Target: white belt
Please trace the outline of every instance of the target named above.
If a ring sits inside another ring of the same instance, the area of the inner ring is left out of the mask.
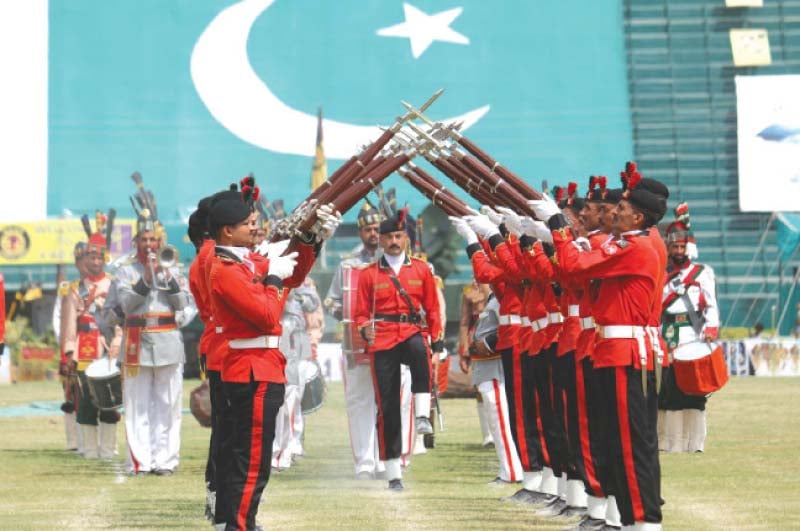
[[[548,317],[549,319],[549,323],[552,324],[562,323],[564,319],[563,315],[559,312],[552,312],[554,313],[549,313]]]
[[[616,325],[602,326],[598,325],[597,329],[601,335],[601,339],[635,339],[638,347],[641,365],[645,368],[647,367],[647,354],[645,342],[645,337],[648,333],[644,326],[628,325]]]
[[[548,317],[544,317],[537,320],[531,322],[531,325],[534,331],[538,332],[546,328],[549,323],[549,321]]]
[[[568,316],[571,317],[579,317],[580,313],[580,309],[579,305],[575,304],[568,306]]]
[[[215,333],[219,334],[223,333],[223,328],[222,326],[218,326],[216,327],[215,328]]]
[[[279,348],[280,344],[280,336],[265,336],[243,339],[233,339],[229,341],[229,347],[233,349],[268,348]]]
[[[505,315],[499,315],[499,325],[518,325],[522,323],[520,316],[516,314],[509,314]]]
[[[532,325],[530,318],[527,316],[522,316],[521,319],[521,324],[527,327]]]
[[[588,316],[590,317],[584,317],[580,319],[581,330],[593,329],[594,327],[594,321],[592,316]]]

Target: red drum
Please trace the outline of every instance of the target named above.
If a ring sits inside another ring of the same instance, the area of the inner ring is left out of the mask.
[[[343,342],[343,354],[347,357],[352,357],[356,364],[370,364],[369,358],[366,352],[366,343],[360,334],[358,329],[353,321],[355,313],[358,295],[358,279],[361,269],[347,265],[343,265],[342,291],[343,317],[342,322],[344,327]]]
[[[675,377],[678,388],[686,394],[695,395],[704,395],[715,392],[722,388],[728,380],[728,370],[721,344],[698,341],[679,346],[673,353],[673,365]]]

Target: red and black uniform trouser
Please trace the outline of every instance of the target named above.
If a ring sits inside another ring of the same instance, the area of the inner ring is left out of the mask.
[[[643,391],[641,371],[631,366],[622,366],[595,369],[599,379],[608,422],[608,469],[609,493],[615,495],[623,525],[632,525],[636,522],[660,523],[662,519],[660,488],[660,470],[656,422],[658,401],[655,386],[655,376],[653,371],[648,371],[646,376],[647,390]]]
[[[554,403],[555,419],[559,429],[564,432],[567,451],[567,458],[565,466],[565,471],[569,480],[579,480],[583,479],[578,467],[581,451],[580,440],[579,419],[577,403],[575,354],[574,350],[555,357],[553,368],[554,392]]]
[[[219,481],[224,482],[224,494],[227,504],[226,513],[222,514],[218,504],[215,519],[219,523],[225,522],[227,531],[249,531],[255,529],[255,520],[262,493],[269,479],[277,413],[284,400],[285,387],[283,383],[252,381],[248,383],[223,382],[224,393],[227,403],[224,414],[227,429],[222,433],[220,454],[226,456],[218,465]],[[223,469],[219,470],[220,463]]]
[[[560,477],[567,469],[568,456],[566,434],[562,425],[556,417],[555,403],[556,401],[554,367],[556,360],[557,343],[553,342],[533,358],[533,370],[535,385],[536,410],[541,423],[541,430],[543,437],[543,454],[545,458],[545,464],[551,467],[555,476]]]
[[[412,380],[411,389],[412,393],[430,393],[430,360],[425,341],[421,334],[417,333],[389,349],[374,352],[371,358],[371,364],[377,409],[376,427],[378,438],[380,459],[384,461],[401,457],[402,451],[401,406],[400,402],[401,364],[408,365]],[[417,412],[418,415],[427,416],[427,412]]]
[[[500,351],[505,381],[505,387],[512,438],[516,447],[524,471],[540,471],[543,466],[540,432],[536,420],[531,357],[525,352],[518,352],[513,347]]]
[[[570,442],[571,460],[573,458],[588,495],[601,498],[614,493],[608,492],[607,455],[608,451],[607,438],[608,428],[600,379],[594,368],[591,357],[587,356],[575,364],[575,403],[577,418],[577,424],[568,435]],[[574,428],[577,428],[578,444],[572,445]],[[574,449],[575,455],[571,455]]]

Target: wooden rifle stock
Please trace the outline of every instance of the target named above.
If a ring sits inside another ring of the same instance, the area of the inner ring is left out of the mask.
[[[414,187],[430,200],[434,204],[450,215],[460,216],[467,215],[469,211],[463,203],[459,204],[453,201],[454,197],[448,195],[446,190],[440,184],[438,188],[434,183],[428,181],[414,170],[410,171],[401,168],[398,172],[402,176]]]
[[[499,174],[500,177],[507,182],[526,199],[541,199],[542,196],[515,174],[500,164],[475,144],[464,136],[459,134],[457,138],[457,142],[482,163],[492,172]]]
[[[467,215],[471,213],[471,209],[460,198],[455,195],[436,179],[421,168],[410,162],[410,166],[413,172],[431,186],[432,186],[454,207],[459,211],[459,215]]]
[[[532,208],[528,205],[526,197],[510,184],[497,175],[488,170],[479,160],[471,156],[460,153],[461,161],[468,167],[483,178],[484,182],[488,182],[492,188],[493,192],[499,199],[498,204],[506,206],[511,209],[519,211],[528,216],[535,218],[535,213]]]
[[[436,157],[430,156],[426,157],[433,165],[476,200],[482,204],[494,204],[494,200],[490,198],[487,190],[480,189],[479,182],[475,182],[470,176],[461,169],[456,167],[443,157]]]

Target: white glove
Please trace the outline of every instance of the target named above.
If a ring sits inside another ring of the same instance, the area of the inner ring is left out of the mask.
[[[506,207],[497,207],[498,212],[502,215],[503,222],[509,231],[516,236],[521,235],[521,217],[510,209]]]
[[[329,203],[321,206],[317,209],[316,214],[318,220],[314,232],[324,241],[330,239],[333,235],[338,227],[342,222],[342,216],[338,211],[334,210],[333,205]]]
[[[553,199],[548,194],[542,194],[542,198],[539,200],[528,200],[527,203],[534,211],[538,219],[545,222],[555,215],[561,213],[560,209]]]
[[[491,221],[486,215],[477,215],[473,216],[464,216],[469,225],[479,236],[485,240],[490,238],[491,236],[500,234],[499,230],[496,224]]]
[[[273,275],[278,277],[283,280],[291,276],[297,263],[296,257],[299,255],[296,251],[284,256],[278,256],[269,260],[269,264],[268,275]]]
[[[267,251],[266,258],[273,258],[281,256],[286,250],[290,242],[290,239],[285,239],[277,242],[271,243],[267,246]]]
[[[548,243],[553,243],[552,233],[544,222],[532,219],[526,216],[527,217],[522,218],[521,224],[523,233]]]
[[[575,247],[580,251],[591,251],[591,245],[588,239],[584,237],[578,237],[572,242]]]
[[[268,240],[264,240],[259,244],[255,246],[254,251],[256,253],[262,256],[268,256],[270,242]]]
[[[478,243],[478,238],[475,232],[473,231],[465,220],[459,217],[453,216],[449,216],[451,223],[458,234],[465,240],[468,245]]]
[[[497,212],[489,206],[483,205],[480,209],[480,213],[488,217],[490,221],[496,225],[500,225],[503,221],[503,216]]]

